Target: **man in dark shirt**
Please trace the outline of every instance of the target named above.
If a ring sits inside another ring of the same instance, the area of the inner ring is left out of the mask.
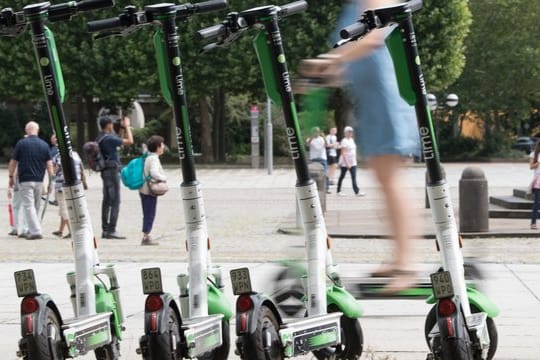
[[[102,238],[109,239],[125,239],[125,237],[116,231],[120,202],[120,177],[119,173],[121,164],[118,153],[118,147],[123,146],[128,146],[133,144],[133,137],[130,125],[130,119],[124,116],[120,123],[120,129],[123,134],[122,138],[114,133],[113,122],[109,116],[104,116],[99,119],[99,123],[102,131],[98,137],[97,141],[99,145],[100,151],[105,161],[105,168],[101,172],[103,183],[102,218]]]
[[[16,168],[18,179],[23,211],[28,223],[28,231],[26,235],[26,239],[31,240],[42,239],[42,234],[41,225],[38,217],[38,213],[40,205],[42,184],[46,169],[49,176],[49,191],[52,191],[52,187],[53,167],[49,151],[48,144],[37,136],[39,132],[39,125],[35,122],[31,121],[26,124],[25,129],[26,134],[25,138],[18,141],[8,167],[9,177],[9,188],[14,187],[14,174]]]

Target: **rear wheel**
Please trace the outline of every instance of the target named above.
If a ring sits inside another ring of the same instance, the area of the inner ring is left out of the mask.
[[[487,360],[491,360],[494,356],[497,349],[498,343],[498,334],[494,320],[492,318],[488,317],[486,321],[489,337],[490,342],[490,346],[488,352]],[[430,345],[429,338],[429,334],[437,321],[436,306],[433,306],[426,318],[424,333],[425,331],[425,337],[428,347],[433,350]],[[477,313],[482,311],[474,305],[471,304],[471,313]],[[434,341],[434,347],[438,347],[440,343],[440,340],[436,338]],[[480,354],[476,354],[475,359],[481,360]]]
[[[157,334],[145,334],[144,346],[141,340],[141,348],[146,348],[143,352],[143,358],[147,360],[161,359],[166,360],[176,360],[181,359],[181,357],[177,346],[180,341],[180,319],[178,314],[172,306],[169,306],[167,310],[167,321],[168,319],[167,330],[165,333]]]
[[[227,360],[230,350],[230,326],[228,320],[222,320],[222,345],[211,352],[198,357],[199,360]]]
[[[64,354],[62,350],[63,344],[61,329],[61,323],[59,318],[56,313],[51,307],[47,306],[45,309],[46,313],[46,319],[45,323],[39,325],[43,328],[37,332],[43,334],[40,336],[27,336],[20,341],[20,347],[23,352],[23,360],[60,360],[64,359]]]
[[[317,359],[322,360],[344,359],[349,360],[359,359],[363,350],[363,334],[360,322],[358,318],[349,318],[344,315],[340,317],[341,331],[341,344],[333,347],[330,347],[315,351],[313,353]],[[335,306],[329,307],[329,312],[336,312],[339,310]]]
[[[262,305],[259,316],[257,320],[257,324],[255,332],[251,335],[244,335],[240,340],[242,345],[241,356],[242,359],[251,360],[280,360],[284,358],[283,355],[281,343],[279,336],[279,323],[274,313],[269,307]]]

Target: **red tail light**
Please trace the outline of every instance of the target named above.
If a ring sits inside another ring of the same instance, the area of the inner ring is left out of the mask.
[[[438,312],[440,316],[447,317],[453,314],[456,310],[456,306],[452,300],[448,298],[439,301],[438,306]]]
[[[145,307],[146,311],[151,312],[155,312],[161,310],[163,307],[163,302],[160,295],[149,295],[146,300]]]
[[[33,297],[25,297],[22,301],[21,305],[21,309],[23,314],[30,314],[36,312],[39,308],[39,304],[37,300]]]
[[[253,309],[254,305],[252,300],[250,296],[248,295],[243,295],[238,298],[237,303],[237,311],[240,312],[246,312],[252,309]]]

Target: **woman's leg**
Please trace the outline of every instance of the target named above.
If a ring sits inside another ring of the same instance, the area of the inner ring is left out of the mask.
[[[389,218],[391,228],[396,246],[395,250],[393,267],[400,270],[412,270],[412,266],[411,262],[413,246],[412,231],[415,227],[411,220],[415,218],[412,213],[412,208],[407,204],[411,204],[404,190],[400,167],[402,160],[398,155],[382,155],[371,158],[369,164],[374,171],[384,193],[387,213]],[[396,289],[398,284],[389,284],[389,288],[394,287]],[[403,281],[402,285],[406,285],[406,281]]]
[[[531,218],[531,225],[535,225],[538,217],[538,211],[540,207],[540,189],[533,189],[534,198],[533,209],[532,207]]]
[[[340,170],[341,170],[340,175],[338,182],[337,189],[337,193],[340,193],[342,184],[342,182],[346,174],[347,170],[347,168],[345,167],[341,167]]]
[[[153,224],[155,217],[157,201],[157,197],[140,193],[141,200],[143,212],[143,221],[142,232],[146,235],[150,234],[151,230],[152,230]]]
[[[359,189],[357,185],[356,178],[356,174],[357,166],[354,166],[349,169],[351,176],[353,190],[355,194],[357,194],[359,193]]]

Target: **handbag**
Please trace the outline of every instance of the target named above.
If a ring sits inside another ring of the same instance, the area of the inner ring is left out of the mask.
[[[150,178],[147,182],[150,194],[156,196],[161,196],[168,192],[169,188],[167,182],[165,181],[152,179],[150,176]]]

